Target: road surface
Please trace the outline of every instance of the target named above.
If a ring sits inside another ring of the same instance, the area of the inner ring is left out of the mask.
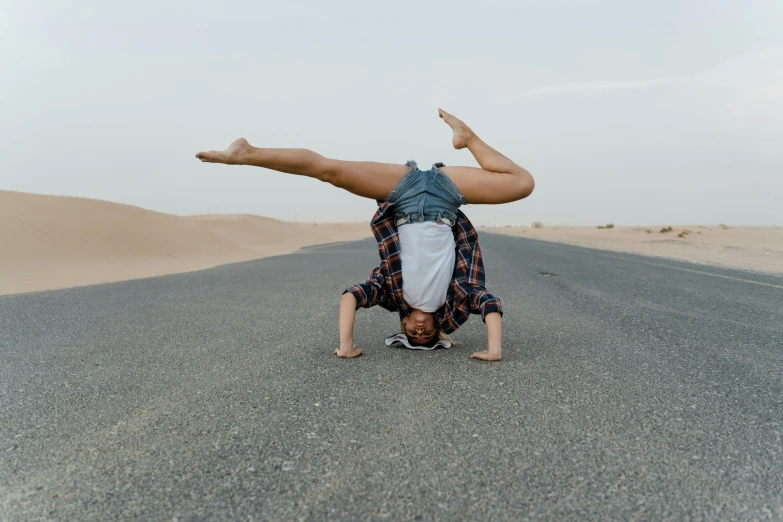
[[[294,254],[165,277],[0,298],[0,520],[373,520],[734,519],[783,519],[783,278],[482,233],[489,288],[505,303],[503,362],[472,361],[470,352],[485,348],[485,331],[478,315],[455,334],[456,348],[426,352],[384,347],[383,338],[398,328],[397,316],[379,308],[359,311],[355,339],[366,355],[350,361],[335,358],[340,291],[365,277],[378,261],[372,240],[310,248]]]

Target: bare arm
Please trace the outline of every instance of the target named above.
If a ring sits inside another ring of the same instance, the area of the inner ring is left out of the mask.
[[[497,312],[490,312],[485,317],[485,323],[487,331],[488,345],[488,349],[480,352],[474,352],[471,357],[483,360],[492,361],[501,360],[502,354],[502,347],[501,343],[502,339],[502,331],[501,314]]]
[[[346,292],[341,299],[339,318],[340,342],[339,348],[334,351],[335,355],[342,358],[350,358],[362,355],[363,351],[355,349],[353,343],[353,331],[355,320],[355,315],[357,303],[356,299],[352,293]]]

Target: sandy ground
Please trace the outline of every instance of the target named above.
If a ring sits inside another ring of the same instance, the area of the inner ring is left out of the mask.
[[[481,227],[484,231],[594,248],[676,259],[699,263],[771,273],[783,273],[783,227],[736,227],[716,225],[659,226],[644,227],[619,227],[599,229],[595,227]]]
[[[243,261],[292,252],[304,246],[359,239],[372,236],[368,223],[320,224],[291,223],[252,215],[226,215],[181,217],[116,203],[89,199],[0,191],[0,295],[53,289],[155,276],[202,269],[221,264]]]
[[[112,202],[79,198],[0,191],[0,295],[44,290],[156,276],[202,269],[221,264],[250,260],[293,252],[305,246],[372,237],[368,223],[318,224],[292,223],[251,215],[176,216]],[[735,227],[691,225],[674,227],[671,231],[661,232],[662,226],[599,229],[592,227],[487,227],[480,230],[594,248],[636,253],[770,273],[783,273],[783,227]]]

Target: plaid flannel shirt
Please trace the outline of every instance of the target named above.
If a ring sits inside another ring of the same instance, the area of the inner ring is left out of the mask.
[[[434,313],[436,324],[444,333],[452,333],[468,320],[470,313],[481,314],[483,321],[487,313],[496,312],[503,314],[501,300],[489,293],[485,287],[485,275],[477,232],[468,219],[461,211],[457,211],[458,217],[456,224],[452,228],[456,245],[455,267],[445,303]],[[413,309],[403,300],[402,269],[399,238],[390,203],[379,201],[379,207],[370,224],[377,241],[381,264],[372,271],[368,280],[345,290],[343,293],[351,292],[355,296],[358,308],[367,308],[378,305],[390,311],[397,311],[402,319],[409,315]]]

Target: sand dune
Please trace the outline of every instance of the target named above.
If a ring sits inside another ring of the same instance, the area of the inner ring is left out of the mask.
[[[618,251],[683,260],[699,263],[771,273],[783,273],[783,227],[729,227],[718,225],[672,226],[670,231],[660,232],[667,226],[631,227],[616,227],[608,229],[599,229],[595,227],[489,227],[481,229],[491,232],[575,245],[592,248]]]
[[[90,199],[0,191],[0,295],[60,288],[155,276],[201,269],[217,265],[288,253],[309,245],[359,239],[372,236],[367,223],[337,224],[311,224],[284,222],[252,215],[230,215],[181,217],[116,203]]]
[[[254,215],[211,215],[182,217],[100,200],[0,191],[0,295],[60,288],[155,276],[202,269],[221,264],[243,261],[292,252],[304,246],[372,237],[368,223],[338,224],[311,224],[284,222]],[[730,227],[693,225],[674,227],[671,232],[660,233],[661,227],[617,227],[610,229],[597,229],[593,227],[488,227],[481,230],[601,249],[629,252],[773,273],[783,273],[783,227]]]

